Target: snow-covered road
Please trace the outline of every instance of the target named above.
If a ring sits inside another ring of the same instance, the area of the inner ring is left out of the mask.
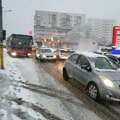
[[[76,98],[73,93],[72,93],[62,84],[54,78],[47,73],[44,69],[36,64],[32,58],[12,58],[5,52],[5,70],[0,70],[1,76],[0,74],[1,86],[0,91],[1,95],[0,114],[0,120],[23,120],[21,119],[28,120],[100,120],[103,118],[101,118],[94,112],[88,107],[79,99]],[[50,70],[53,68],[49,69]]]
[[[5,70],[0,70],[1,73],[6,75],[8,76],[4,76],[4,79],[6,79],[6,84],[1,88],[1,92],[4,88],[4,92],[0,95],[3,96],[0,101],[2,101],[0,113],[1,113],[1,116],[0,116],[2,120],[19,120],[24,118],[25,119],[31,120],[37,119],[44,120],[49,119],[59,120],[63,119],[66,120],[70,120],[79,119],[88,120],[88,118],[93,120],[100,119],[99,117],[89,110],[88,110],[81,105],[83,105],[81,101],[77,100],[63,85],[58,82],[41,68],[40,70],[35,64],[32,59],[24,58],[12,58],[5,52]],[[69,109],[70,107],[71,109],[72,110],[68,110],[64,104],[62,104],[66,102],[68,102]],[[74,110],[76,114],[73,116],[70,111],[72,111]],[[77,106],[79,103],[79,107]],[[3,80],[3,78],[0,79]],[[3,83],[5,82],[4,80]],[[68,100],[70,101],[69,103]]]

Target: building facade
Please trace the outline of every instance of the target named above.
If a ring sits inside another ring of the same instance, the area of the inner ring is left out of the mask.
[[[102,45],[107,44],[105,45],[110,44],[112,43],[113,28],[116,24],[117,21],[116,20],[106,19],[91,18],[87,19],[87,24],[90,26],[92,34],[93,34],[101,45],[104,44]]]
[[[35,11],[34,22],[35,20],[34,27],[34,34],[35,38],[37,38],[43,36],[47,34],[50,34],[52,32],[56,33],[60,33],[64,34],[72,29],[73,27],[78,26],[79,26],[85,23],[85,15],[83,14],[66,13],[60,12],[43,11]]]

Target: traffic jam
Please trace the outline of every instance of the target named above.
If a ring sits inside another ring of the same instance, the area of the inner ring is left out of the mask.
[[[94,100],[97,101],[101,99],[103,100],[120,101],[120,83],[119,79],[120,75],[120,55],[114,54],[115,53],[120,51],[112,48],[113,55],[109,50],[105,52],[100,52],[96,51],[92,52],[81,52],[77,50],[73,50],[72,48],[53,48],[43,45],[42,45],[33,50],[33,57],[37,59],[41,64],[44,63],[48,64],[51,63],[56,65],[56,62],[62,63],[60,67],[60,71],[62,72],[62,76],[65,81],[68,81],[69,79],[73,79],[75,80],[84,86],[87,91],[89,97]],[[117,30],[115,33],[117,34]],[[115,29],[116,31],[116,26]],[[114,43],[113,46],[114,48]]]
[[[34,39],[30,36],[25,35],[13,34],[9,37],[8,38],[6,43],[8,52],[12,57],[21,56],[31,57],[35,58],[42,63],[48,62],[52,61],[51,62],[55,63],[59,61],[59,62],[63,62],[61,69],[63,79],[67,81],[70,79],[73,79],[79,82],[83,85],[87,91],[89,97],[94,100],[96,101],[101,99],[105,100],[106,99],[116,101],[120,101],[120,79],[119,81],[120,73],[120,55],[118,55],[120,52],[119,48],[118,50],[119,44],[119,37],[118,32],[119,34],[120,28],[118,27],[114,27],[113,38],[113,43],[111,51],[109,50],[105,52],[99,51],[101,52],[96,51],[92,52],[81,52],[78,50],[74,50],[71,48],[58,48],[45,46],[42,42],[39,46],[32,48],[33,40]]]

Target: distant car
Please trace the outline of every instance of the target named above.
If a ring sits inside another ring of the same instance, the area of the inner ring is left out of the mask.
[[[109,58],[103,55],[95,54],[96,53],[82,52],[84,53],[74,52],[65,62],[65,64],[63,68],[63,76],[64,80],[68,80],[68,79],[72,78],[78,81],[86,87],[89,95],[91,99],[95,100],[99,100],[100,98],[104,99],[108,98],[107,99],[111,100],[120,101],[120,72],[117,68],[109,59]]]
[[[44,47],[39,48],[36,52],[36,58],[38,58],[41,62],[45,60],[51,60],[55,62],[56,62],[56,56],[52,51],[50,48]]]
[[[58,49],[58,58],[62,60],[66,60],[74,51],[72,49],[68,48],[60,48],[62,49]]]
[[[46,46],[42,46],[39,48],[49,48]]]
[[[110,54],[106,54],[107,57],[115,64],[119,67],[120,67],[120,55]]]
[[[106,52],[96,51],[92,53],[94,53],[104,55],[108,53],[109,52]]]

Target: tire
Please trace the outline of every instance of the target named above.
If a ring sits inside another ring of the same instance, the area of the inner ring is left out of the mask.
[[[39,61],[42,62],[44,61],[39,57]]]
[[[56,61],[57,60],[53,60],[54,64]]]
[[[36,55],[35,58],[36,59],[38,59]]]
[[[68,78],[68,74],[65,68],[63,68],[63,76],[64,80],[68,81],[69,77]]]
[[[43,62],[42,58],[41,60],[40,58],[40,62]]]
[[[26,58],[29,58],[28,54],[27,56],[26,54]]]
[[[99,90],[96,84],[92,82],[90,84],[89,82],[88,89],[88,93],[89,97],[95,101],[98,101],[100,98]]]

